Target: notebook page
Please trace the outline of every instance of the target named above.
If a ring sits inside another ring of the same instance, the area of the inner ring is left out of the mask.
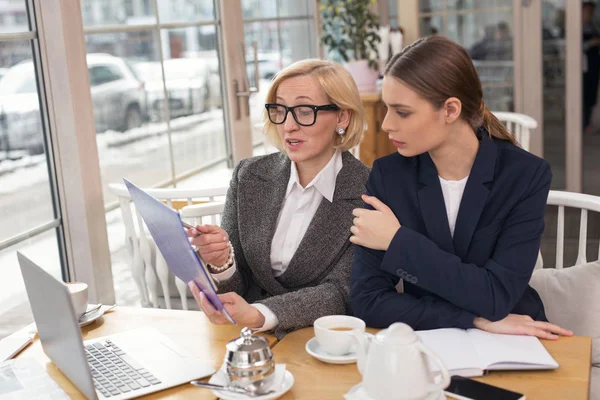
[[[453,328],[420,331],[416,332],[425,346],[438,355],[451,374],[457,374],[465,376],[474,376],[481,375],[484,366],[478,358],[477,350],[471,342],[469,336],[465,330]],[[429,361],[431,369],[435,371],[438,369],[432,361]]]
[[[539,340],[535,336],[495,334],[475,329],[471,329],[467,331],[472,343],[476,347],[478,355],[486,369],[530,369],[534,368],[547,369],[557,368],[558,364],[547,351]]]

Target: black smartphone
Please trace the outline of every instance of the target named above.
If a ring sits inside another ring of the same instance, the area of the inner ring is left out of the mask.
[[[467,400],[524,400],[526,399],[525,395],[483,383],[472,379],[459,376],[452,376],[451,379],[450,385],[444,390],[447,396],[454,399]]]

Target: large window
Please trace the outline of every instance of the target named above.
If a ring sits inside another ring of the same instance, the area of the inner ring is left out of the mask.
[[[251,95],[253,123],[262,125],[264,95],[274,74],[295,60],[317,56],[315,1],[276,0],[231,2],[231,9],[219,9],[222,0],[80,0],[80,7],[73,8],[68,0],[0,0],[0,337],[31,321],[22,280],[15,252],[21,251],[59,278],[73,277],[89,283],[96,299],[113,300],[111,286],[114,280],[116,302],[122,305],[140,305],[139,296],[131,275],[131,262],[116,196],[107,187],[125,177],[142,187],[196,187],[221,185],[229,181],[234,153],[236,160],[252,155],[245,139],[261,130],[246,128],[247,114],[238,119],[234,110],[224,110],[225,100],[234,99],[233,88],[222,79],[224,59],[236,67],[227,69],[229,82],[242,79],[237,63],[244,54],[251,86],[260,82],[260,93]],[[93,221],[103,203],[107,225]],[[252,81],[255,60],[258,65],[259,81]],[[43,23],[36,31],[35,10]],[[81,83],[89,76],[89,94]],[[69,204],[69,213],[61,214],[61,205]],[[85,56],[77,45],[84,39]],[[231,128],[235,140],[230,140],[226,126]],[[252,46],[255,39],[258,45],[256,58]],[[107,235],[111,259],[109,264],[106,243]],[[223,25],[236,27],[223,33]],[[255,144],[262,142],[262,135],[257,134]],[[243,22],[246,41],[239,28]],[[86,66],[77,64],[86,57]],[[220,50],[227,44],[228,54]],[[41,66],[40,59],[49,61]]]
[[[59,279],[63,278],[63,242],[61,218],[57,199],[53,161],[48,149],[49,139],[47,124],[48,120],[44,94],[35,18],[31,3],[24,0],[1,0],[0,5],[0,19],[2,23],[0,30],[0,339],[32,321],[26,293],[15,251],[21,252]]]
[[[259,91],[250,98],[251,118],[253,129],[253,142],[255,146],[264,142],[262,131],[263,122],[262,118],[266,94],[270,86],[270,82],[274,75],[283,68],[298,60],[317,56],[317,42],[314,23],[315,1],[279,0],[242,0],[245,40],[247,71],[250,85],[255,87],[255,65],[258,69]],[[263,152],[265,148],[255,147],[255,155]],[[256,42],[257,56],[255,62],[253,46]]]
[[[105,204],[107,209],[107,224],[116,297],[119,304],[139,305],[139,296],[131,277],[130,268],[131,259],[126,247],[123,225],[115,197],[108,189],[109,183],[122,183],[123,176],[142,187],[181,187],[182,181],[192,176],[200,180],[213,176],[216,170],[226,170],[230,154],[224,121],[221,70],[219,58],[220,28],[217,9],[213,0],[160,0],[156,1],[128,0],[82,0],[82,17],[84,25],[87,59]]]
[[[218,46],[219,38],[218,21],[213,1],[157,0],[158,11],[154,6],[155,2],[115,0],[82,0],[82,8],[88,64],[105,201],[107,205],[114,204],[115,198],[108,190],[108,183],[120,182],[123,176],[144,187],[176,185],[177,181],[216,163],[224,162],[229,156],[224,126],[222,92]]]
[[[513,0],[419,0],[419,27],[421,36],[436,34],[444,35],[465,47],[469,52],[481,79],[484,93],[484,100],[492,111],[510,111],[514,110],[513,97],[514,76],[513,57]]]

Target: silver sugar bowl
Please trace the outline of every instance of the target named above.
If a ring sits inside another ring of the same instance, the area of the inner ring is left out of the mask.
[[[225,356],[226,370],[231,385],[237,386],[253,392],[260,392],[268,387],[273,381],[275,377],[275,366],[274,357],[267,339],[261,336],[253,335],[252,330],[246,327],[242,329],[241,336],[229,342],[226,346],[227,351]]]

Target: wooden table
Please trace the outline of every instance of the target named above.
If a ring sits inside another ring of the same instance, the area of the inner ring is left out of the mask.
[[[202,312],[118,307],[81,331],[85,340],[125,331],[146,325],[154,327],[183,347],[200,357],[209,360],[216,370],[222,364],[226,343],[240,335],[241,327],[212,325]],[[587,337],[560,338],[556,341],[541,341],[560,365],[559,369],[551,371],[535,371],[491,372],[488,376],[476,379],[525,394],[528,400],[550,400],[554,399],[587,400],[590,380],[591,348],[591,339]],[[285,363],[296,379],[294,386],[282,399],[343,399],[343,395],[361,380],[356,364],[342,365],[330,365],[317,360],[305,352],[305,344],[315,334],[311,327],[291,333],[278,343],[272,335],[265,335],[273,348],[276,363]],[[43,364],[51,377],[74,399],[83,399],[82,395],[64,375],[53,365],[43,352],[38,339],[18,356],[32,356]],[[187,385],[183,385],[143,397],[150,399],[180,399],[184,398],[205,399],[215,399],[211,391]],[[377,330],[368,329],[372,334]]]
[[[240,336],[241,327],[231,326],[216,326],[211,324],[202,312],[194,311],[188,311],[122,307],[118,307],[90,325],[82,328],[83,340],[91,339],[145,326],[152,326],[184,348],[204,359],[208,359],[216,370],[221,366],[226,350],[225,346],[228,341]],[[84,397],[74,385],[54,366],[43,352],[40,342],[37,337],[33,343],[18,356],[32,356],[44,365],[48,373],[63,389],[73,399],[84,399]],[[179,399],[183,398],[206,399],[216,399],[210,390],[197,388],[190,385],[182,385],[143,397],[149,399]],[[267,337],[272,347],[276,342],[276,337],[269,335],[262,335]]]
[[[488,376],[475,379],[524,394],[528,400],[550,400],[554,399],[587,400],[589,393],[591,354],[591,337],[572,337],[562,338],[557,341],[542,341],[545,347],[560,365],[560,369],[548,371],[516,371],[506,372],[492,371]],[[312,357],[305,350],[305,343],[314,336],[313,328],[307,328],[289,334],[276,344],[273,350],[277,363],[285,363],[288,370],[294,375],[295,383],[291,390],[280,399],[343,399],[343,395],[362,380],[355,364],[339,365],[327,364]],[[377,331],[368,329],[372,334]]]

